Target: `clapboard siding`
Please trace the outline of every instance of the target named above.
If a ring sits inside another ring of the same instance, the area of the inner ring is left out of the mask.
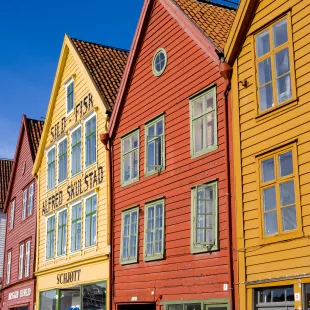
[[[3,275],[3,269],[4,253],[5,241],[6,223],[6,216],[1,210],[0,212],[0,276],[2,279]]]
[[[221,298],[229,298],[229,292],[223,292],[223,284],[229,282],[229,254],[226,194],[226,156],[224,108],[225,103],[223,98],[225,87],[224,82],[219,73],[218,67],[209,56],[205,54],[166,11],[159,1],[155,1],[152,13],[147,27],[126,98],[123,107],[113,143],[114,222],[114,303],[130,301],[132,296],[137,296],[139,301],[152,300],[151,291],[162,295],[162,300]],[[190,250],[191,208],[191,187],[210,181],[218,178],[218,202],[220,251],[191,255]],[[217,90],[218,149],[195,159],[190,159],[190,120],[189,97],[201,90],[216,84]],[[165,259],[151,262],[143,262],[144,230],[144,210],[145,202],[165,196]],[[145,153],[145,122],[165,112],[165,143],[166,169],[158,174],[144,177]],[[140,132],[140,176],[138,182],[121,188],[120,143],[122,136],[139,126]],[[120,265],[121,229],[121,216],[123,210],[136,205],[140,206],[139,227],[138,263],[129,265]],[[163,75],[157,78],[152,74],[152,59],[155,52],[159,47],[164,47],[168,55],[168,65]]]

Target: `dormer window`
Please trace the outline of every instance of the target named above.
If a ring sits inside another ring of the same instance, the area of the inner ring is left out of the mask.
[[[71,114],[73,112],[74,108],[74,80],[72,79],[68,81],[65,86],[66,90],[66,99],[67,111],[67,115]]]

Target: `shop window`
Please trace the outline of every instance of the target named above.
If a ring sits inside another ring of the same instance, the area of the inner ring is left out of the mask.
[[[85,247],[96,245],[97,229],[97,195],[93,195],[95,196],[90,197],[85,200],[86,211],[85,212]]]
[[[77,288],[71,288],[64,290],[60,290],[59,293],[60,300],[59,305],[59,310],[69,310],[67,309],[74,310],[80,310],[81,308],[81,304],[80,287],[75,287]]]
[[[9,228],[12,229],[14,228],[14,224],[15,210],[15,206],[16,202],[14,199],[11,203],[10,213],[9,222]]]
[[[288,24],[288,16],[270,26],[255,36],[255,41],[257,80],[257,89],[259,105],[259,111],[262,112],[292,99],[293,95],[292,86],[293,88],[294,75],[292,65],[292,40]]]
[[[139,130],[137,130],[130,134],[129,134],[121,139],[121,154],[122,170],[121,168],[122,174],[122,180],[121,182],[123,186],[129,184],[138,180],[139,176]]]
[[[52,149],[48,151],[47,156],[47,189],[49,190],[55,187],[55,155],[56,149],[54,146]]]
[[[78,127],[72,132],[71,137],[71,176],[73,176],[81,171],[81,127]]]
[[[218,249],[218,209],[217,186],[217,182],[212,182],[200,185],[193,188],[191,193],[192,199],[192,225],[191,229],[192,233],[191,249],[193,253],[196,253],[210,251]]]
[[[296,194],[296,189],[298,185],[297,171],[294,165],[296,161],[295,148],[291,147],[290,148],[282,149],[267,155],[260,159],[260,193],[262,209],[263,232],[265,236],[269,236],[281,234],[296,230],[298,226],[297,206],[298,194]]]
[[[24,258],[24,244],[21,244],[19,250],[19,274],[18,278],[21,279],[23,276]]]
[[[82,228],[81,224],[82,220],[82,205],[83,204],[79,203],[73,206],[72,205],[71,214],[71,252],[73,252],[81,249],[81,232]]]
[[[46,259],[50,259],[54,257],[54,253],[55,231],[55,215],[53,215],[47,218],[47,226],[46,245]]]
[[[165,310],[227,310],[229,309],[227,305],[225,305],[218,303],[211,305],[205,304],[205,302],[201,303],[202,302],[197,303],[193,302],[194,303],[184,302],[183,301],[178,303],[177,302],[174,304],[169,304],[165,306]]]
[[[310,284],[304,284],[303,287],[303,291],[302,289],[303,295],[303,309],[310,309]]]
[[[165,150],[164,127],[164,115],[152,121],[147,124],[145,129],[146,133],[146,150],[145,171],[146,175],[162,171],[164,169],[165,161]]]
[[[11,269],[11,263],[12,255],[12,251],[8,251],[7,256],[7,263],[6,278],[6,284],[9,284],[10,283]]]
[[[96,162],[97,153],[96,138],[96,115],[95,115],[90,118],[90,119],[86,120],[85,125],[85,167],[89,167],[91,165]]]
[[[63,210],[58,213],[58,222],[57,241],[57,256],[60,256],[65,254],[66,252],[66,246],[67,226],[67,209]]]
[[[51,291],[40,292],[40,300],[39,298],[40,306],[40,310],[56,310],[57,304],[57,298],[58,300],[57,291],[55,290],[49,290]]]
[[[121,253],[121,264],[132,263],[137,262],[138,257],[138,228],[139,212],[139,208],[136,208],[127,210],[122,213],[122,230]]]
[[[67,155],[67,138],[64,138],[58,145],[58,183],[60,183],[64,181],[67,177],[67,160],[68,162]]]
[[[67,115],[72,113],[74,109],[74,80],[72,79],[68,81],[65,86],[66,90],[66,101],[67,111]]]
[[[197,96],[190,100],[191,116],[190,127],[191,125],[191,156],[196,157],[214,150],[217,148],[217,114],[216,103],[217,105],[216,96],[216,89],[215,87],[198,96]]]
[[[144,260],[151,260],[163,258],[164,254],[164,232],[165,234],[164,227],[164,201],[160,200],[146,205],[145,210],[145,218],[144,249]]]
[[[105,310],[106,308],[106,282],[102,282],[102,283],[91,284],[82,286],[82,290],[83,296],[82,295],[83,303],[83,310]]]

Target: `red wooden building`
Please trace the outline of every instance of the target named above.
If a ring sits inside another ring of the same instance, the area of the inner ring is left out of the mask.
[[[35,299],[36,294],[35,289],[35,279],[34,272],[35,266],[36,218],[37,185],[32,173],[32,169],[40,139],[43,127],[43,122],[38,120],[28,119],[24,114],[22,121],[15,154],[14,162],[4,207],[4,211],[7,215],[5,253],[4,257],[2,301],[2,305],[1,309],[9,309],[30,310],[34,309]]]
[[[122,83],[111,118],[109,131],[112,166],[112,178],[113,186],[111,202],[112,222],[112,266],[111,270],[112,302],[111,309],[117,309],[214,310],[234,309],[234,266],[232,246],[233,238],[231,219],[227,100],[225,100],[226,83],[220,72],[223,48],[235,14],[233,9],[205,1],[191,0],[146,0],[144,4]]]

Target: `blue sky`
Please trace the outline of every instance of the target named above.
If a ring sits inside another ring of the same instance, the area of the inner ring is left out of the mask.
[[[20,126],[22,115],[25,114],[29,117],[39,119],[45,116],[63,39],[65,33],[72,37],[93,42],[129,49],[141,11],[143,0],[119,0],[115,1],[107,0],[67,1],[53,0],[48,1],[30,0],[25,1],[19,0],[17,1],[1,1],[0,20],[0,148],[0,158],[13,158]]]

